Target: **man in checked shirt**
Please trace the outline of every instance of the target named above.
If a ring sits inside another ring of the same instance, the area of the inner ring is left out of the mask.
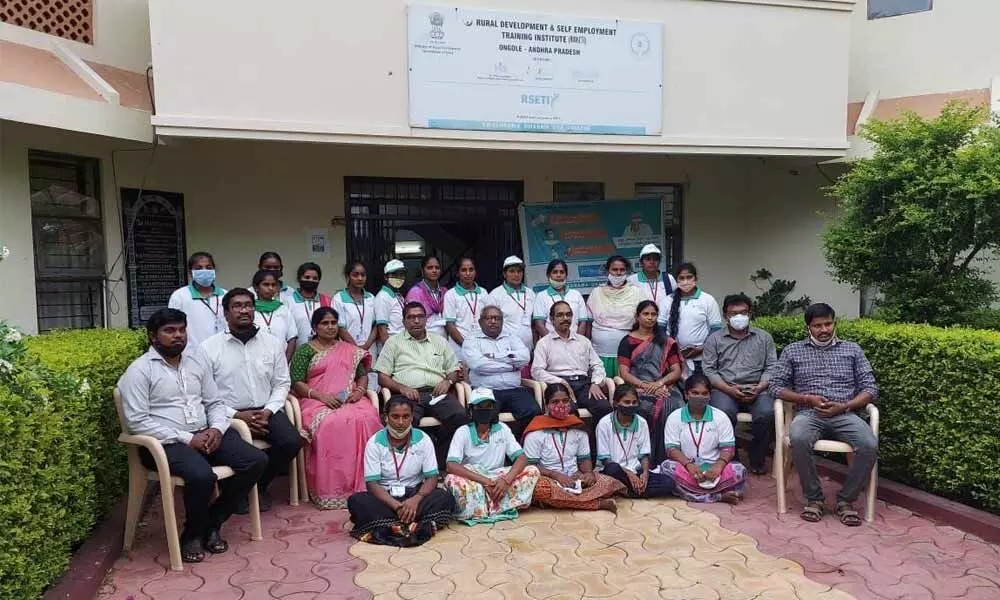
[[[857,343],[839,340],[836,335],[834,310],[826,303],[810,305],[804,314],[809,338],[791,344],[783,350],[771,376],[770,391],[776,398],[796,404],[797,412],[792,422],[790,436],[793,459],[806,499],[806,505],[801,515],[802,520],[817,522],[822,519],[825,507],[824,496],[817,472],[813,454],[814,443],[820,439],[831,439],[847,443],[854,449],[855,454],[843,488],[838,492],[835,513],[845,526],[860,526],[862,521],[852,505],[869,476],[877,457],[877,441],[870,427],[857,413],[877,398],[878,392],[872,368]]]

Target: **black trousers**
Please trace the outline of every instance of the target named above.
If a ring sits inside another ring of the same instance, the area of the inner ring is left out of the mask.
[[[534,417],[543,413],[535,398],[533,391],[524,387],[493,390],[499,412],[510,412],[516,421],[509,425],[516,439],[520,439],[522,433],[527,426]]]
[[[259,479],[267,466],[268,459],[264,452],[243,441],[239,434],[230,428],[222,437],[221,443],[214,453],[206,455],[183,443],[173,443],[164,445],[171,475],[181,477],[185,483],[183,488],[186,520],[181,537],[182,542],[202,538],[209,528],[219,527],[230,517],[239,501],[246,498],[250,490]],[[212,466],[227,466],[233,469],[235,475],[219,482],[220,495],[210,507],[210,500],[217,480]],[[147,468],[156,470],[155,462],[147,450],[143,447],[140,451],[140,459]]]
[[[429,404],[433,397],[432,388],[420,388],[420,403],[411,403],[413,410],[413,426],[419,428],[420,420],[424,417],[433,417],[441,422],[441,426],[433,430],[425,432],[429,434],[434,441],[436,457],[443,473],[446,463],[447,454],[454,432],[460,427],[468,423],[467,412],[454,393],[450,392],[440,401],[434,405]]]
[[[617,463],[611,462],[606,462],[603,466],[603,473],[618,480],[625,485],[629,497],[634,498],[653,498],[670,497],[673,493],[675,487],[675,483],[673,479],[667,475],[649,472],[647,485],[643,494],[638,494],[633,486],[632,482],[623,467]]]
[[[591,413],[591,418],[588,424],[588,434],[590,442],[592,460],[597,454],[597,445],[595,432],[596,426],[604,416],[612,412],[611,402],[609,398],[601,399],[591,397],[590,390],[592,383],[590,377],[565,378],[573,390],[577,407],[585,408]]]
[[[261,492],[265,491],[273,479],[279,475],[287,473],[288,464],[296,457],[302,445],[302,438],[283,410],[271,415],[268,424],[268,435],[258,437],[272,446],[264,451],[268,458],[268,463],[258,483]]]

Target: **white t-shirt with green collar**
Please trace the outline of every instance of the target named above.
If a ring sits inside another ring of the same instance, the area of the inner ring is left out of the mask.
[[[631,424],[627,427],[622,427],[618,421],[614,411],[601,419],[596,427],[595,433],[597,444],[598,461],[605,462],[614,462],[637,473],[642,458],[650,456],[651,451],[651,443],[649,430],[647,422],[640,415],[634,415]]]
[[[404,297],[388,286],[383,286],[373,300],[375,324],[387,326],[389,335],[394,335],[400,333],[404,330],[403,319],[403,307],[405,303]]]
[[[577,290],[565,288],[562,294],[550,286],[544,290],[536,293],[532,315],[532,321],[544,321],[548,332],[551,333],[555,331],[549,315],[551,307],[558,301],[566,301],[571,307],[573,314],[571,330],[576,332],[579,322],[591,322],[592,318],[582,295]]]
[[[686,406],[672,412],[667,418],[664,430],[665,447],[678,449],[691,460],[701,463],[711,463],[718,460],[722,448],[735,447],[735,434],[731,423],[725,413],[710,406],[706,407],[702,418],[695,421]]]
[[[217,285],[210,295],[204,296],[191,284],[174,290],[169,298],[167,307],[184,312],[187,318],[187,330],[188,338],[187,349],[192,351],[198,347],[203,341],[216,334],[227,329],[227,323],[225,317],[225,312],[222,306],[222,298],[227,291]]]
[[[480,333],[479,318],[483,308],[487,305],[489,296],[485,289],[477,285],[471,290],[466,289],[459,284],[447,291],[444,296],[443,305],[443,313],[446,324],[450,323],[455,325],[464,339]]]
[[[439,472],[433,444],[428,436],[415,427],[411,431],[411,440],[409,446],[404,450],[392,448],[389,442],[387,429],[383,428],[370,438],[366,444],[364,455],[364,477],[366,482],[377,482],[387,489],[396,486],[411,488],[420,486],[425,479],[438,476]],[[400,471],[397,476],[397,466]]]
[[[505,457],[512,462],[522,455],[523,451],[508,426],[503,423],[497,423],[491,426],[487,442],[480,440],[474,423],[460,428],[455,431],[449,448],[447,462],[460,464],[464,466],[474,466],[487,471],[505,466]]]

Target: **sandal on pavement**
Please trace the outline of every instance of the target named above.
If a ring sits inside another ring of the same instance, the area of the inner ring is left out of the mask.
[[[862,520],[860,517],[858,512],[848,502],[839,502],[836,507],[836,515],[845,526],[852,527],[856,527],[862,525]]]
[[[200,563],[206,558],[200,541],[196,539],[183,542],[181,549],[181,561],[187,563]]]
[[[213,554],[220,554],[225,553],[228,549],[228,544],[221,536],[221,530],[218,528],[212,528],[205,536],[202,544],[205,550]]]
[[[720,498],[722,502],[733,505],[739,504],[743,499],[743,493],[736,491],[728,491],[723,493],[722,493]]]
[[[802,519],[808,522],[815,523],[820,521],[824,515],[825,507],[823,503],[819,501],[809,501],[806,505],[800,515]]]

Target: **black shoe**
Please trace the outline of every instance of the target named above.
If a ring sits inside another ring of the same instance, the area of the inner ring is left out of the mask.
[[[202,547],[207,551],[213,554],[218,554],[225,553],[228,549],[228,544],[221,536],[221,527],[211,527],[205,535],[202,541]]]

